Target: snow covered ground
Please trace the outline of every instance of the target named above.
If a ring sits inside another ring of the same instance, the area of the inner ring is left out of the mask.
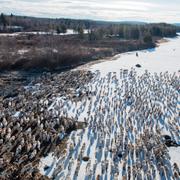
[[[55,32],[23,32],[9,33],[0,33],[0,36],[17,36],[25,34],[26,35],[30,34],[31,36],[31,34],[34,35],[70,35],[77,34],[77,32],[76,32],[72,29],[67,29],[67,32],[66,33],[62,33],[58,34]],[[86,29],[84,29],[84,33],[87,34],[88,32],[88,30]]]
[[[55,110],[62,107],[62,114],[76,119],[79,121],[86,121],[89,125],[85,129],[72,132],[69,137],[67,152],[58,159],[51,154],[41,160],[39,167],[41,173],[46,175],[55,179],[84,179],[112,179],[144,179],[173,179],[176,171],[173,163],[177,163],[180,169],[180,147],[174,147],[168,148],[161,143],[162,134],[170,135],[173,141],[180,145],[180,129],[179,114],[180,104],[179,89],[180,51],[180,37],[168,40],[170,41],[161,45],[155,49],[139,51],[137,57],[136,52],[126,53],[116,57],[116,60],[103,62],[92,66],[88,68],[95,73],[95,78],[90,82],[77,90],[75,94],[86,93],[82,101],[73,101],[65,97],[57,97],[53,104],[49,108],[49,110]],[[135,64],[140,64],[142,68],[137,68]],[[84,157],[88,157],[87,161],[83,161]],[[44,169],[48,164],[49,168]]]

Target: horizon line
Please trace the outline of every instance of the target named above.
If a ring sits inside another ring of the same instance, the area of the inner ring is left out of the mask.
[[[37,16],[25,15],[21,14],[23,15],[13,13],[7,14],[9,13],[0,12],[0,14],[5,14],[3,15],[10,16],[12,14],[13,16],[26,17],[36,18],[47,19],[55,20],[62,19],[78,20],[85,21],[93,21],[102,22],[117,23],[130,22],[128,23],[133,22],[131,23],[135,22],[140,23],[151,24],[155,23],[154,24],[162,23],[171,24],[179,24],[180,22],[174,22],[172,23],[163,21],[155,22],[151,21],[135,20],[110,20],[94,19],[96,18],[92,19],[84,18],[79,18],[65,17],[67,16],[61,17],[51,17],[43,16],[45,17]]]

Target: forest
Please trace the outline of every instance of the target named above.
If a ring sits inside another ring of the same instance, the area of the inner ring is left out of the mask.
[[[53,31],[57,31],[60,33],[64,33],[68,29],[72,29],[75,31],[81,32],[81,29],[96,30],[97,34],[101,34],[101,36],[105,34],[108,35],[117,35],[121,38],[133,39],[137,39],[144,35],[148,33],[153,36],[165,37],[168,36],[173,36],[175,35],[178,28],[179,27],[174,25],[163,23],[159,23],[157,24],[153,23],[147,24],[149,23],[141,23],[135,22],[137,23],[119,22],[111,22],[101,21],[85,20],[65,19],[63,18],[59,19],[39,18],[22,16],[8,15],[1,13],[0,17],[0,21],[1,31],[5,32],[12,31],[12,29],[10,28],[5,28],[8,27],[14,26],[19,27],[17,26],[22,27],[23,31],[42,31],[46,32]]]
[[[61,19],[54,19],[40,18],[16,16],[12,14],[10,15],[0,14],[0,33],[12,33],[18,31],[24,32],[52,32],[49,34],[41,34],[37,35],[31,34],[22,34],[18,36],[7,36],[9,37],[0,36],[0,66],[1,70],[22,69],[38,69],[49,70],[69,68],[92,61],[107,57],[111,57],[119,53],[155,47],[158,40],[164,37],[175,37],[178,30],[176,26],[164,23],[150,23],[152,24],[144,23],[124,23],[85,20]],[[60,33],[66,33],[67,29],[72,29],[77,34],[73,34],[64,36]],[[86,34],[84,30],[88,31]]]

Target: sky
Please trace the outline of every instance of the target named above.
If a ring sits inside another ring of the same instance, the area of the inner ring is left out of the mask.
[[[28,0],[0,0],[0,12],[8,14],[12,13],[16,15],[31,16],[39,17],[60,18],[88,19],[100,20],[113,21],[135,21],[158,22],[166,22],[171,23],[180,22],[180,0],[87,0]]]

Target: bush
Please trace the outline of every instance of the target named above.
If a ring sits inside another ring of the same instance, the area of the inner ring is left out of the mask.
[[[143,39],[144,43],[150,44],[151,42],[152,44],[153,39],[152,41],[152,36],[150,34],[146,34],[148,35],[145,35]]]

